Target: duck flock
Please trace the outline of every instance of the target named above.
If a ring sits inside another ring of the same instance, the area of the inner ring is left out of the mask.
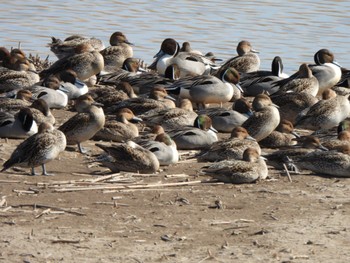
[[[173,165],[185,157],[180,151],[190,150],[195,152],[190,158],[203,163],[199,173],[209,175],[218,180],[227,183],[249,183],[268,178],[270,167],[297,173],[307,169],[311,174],[350,177],[350,92],[349,87],[350,71],[342,67],[335,61],[334,54],[328,49],[318,50],[314,55],[314,64],[301,63],[298,71],[289,77],[283,73],[282,59],[278,56],[273,59],[270,70],[261,70],[259,57],[249,41],[243,40],[237,44],[237,54],[227,59],[216,58],[212,52],[204,53],[192,49],[189,42],[179,43],[173,38],[164,39],[149,66],[143,61],[133,56],[133,45],[122,32],[114,32],[110,38],[110,45],[106,47],[102,41],[96,38],[73,35],[61,40],[53,37],[48,46],[58,59],[53,63],[28,56],[20,48],[10,49],[0,47],[0,137],[18,139],[18,145],[8,160],[3,163],[2,173],[15,165],[31,168],[31,175],[35,175],[35,167],[42,166],[42,175],[48,175],[45,164],[56,158],[65,151],[67,145],[75,145],[81,154],[88,153],[83,147],[84,141],[93,140],[101,152],[92,159],[114,172],[156,173],[162,166]],[[57,123],[51,109],[77,112],[63,123]]]

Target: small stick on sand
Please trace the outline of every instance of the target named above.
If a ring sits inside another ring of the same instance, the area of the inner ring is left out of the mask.
[[[13,205],[12,207],[16,208],[17,207],[32,207],[36,209],[37,208],[50,209],[59,211],[63,211],[68,213],[80,216],[86,216],[86,214],[80,212],[74,211],[72,211],[68,209],[52,206],[45,205],[41,204],[21,204],[17,205]]]
[[[289,181],[292,182],[292,180],[289,172],[285,163],[283,163],[283,166],[287,174]]]

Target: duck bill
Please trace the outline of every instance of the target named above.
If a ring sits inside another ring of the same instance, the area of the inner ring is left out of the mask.
[[[290,133],[296,137],[296,138],[300,138],[301,137],[297,132],[293,131]]]
[[[218,131],[212,126],[208,129],[216,133],[218,133]]]
[[[92,105],[102,107],[105,105],[101,103],[95,101],[95,102],[92,103]]]
[[[85,83],[78,79],[76,79],[74,83],[75,86],[80,89],[85,87]]]
[[[318,149],[322,150],[323,151],[329,151],[328,148],[327,148],[322,145],[321,145],[317,147],[319,148]]]
[[[166,95],[165,98],[173,101],[176,101],[176,99],[168,95]]]
[[[242,88],[238,82],[237,84],[234,85],[239,89],[242,94],[244,93],[243,89]]]
[[[252,49],[251,48],[251,52],[254,53],[259,53],[259,51]]]
[[[63,85],[60,85],[58,89],[59,90],[60,90],[65,93],[68,94],[70,91],[66,89]]]
[[[160,49],[156,55],[155,54],[153,58],[158,58],[163,56],[164,55],[164,51]]]
[[[132,46],[136,46],[135,45],[127,40],[126,39],[125,43]]]
[[[256,139],[249,135],[246,137],[247,140],[256,141]]]
[[[275,106],[273,107],[279,108],[279,106],[273,103],[272,102],[272,106]]]
[[[331,63],[341,68],[341,65],[336,61],[334,61]]]
[[[138,117],[134,116],[131,120],[134,122],[138,123],[143,121],[143,119]]]

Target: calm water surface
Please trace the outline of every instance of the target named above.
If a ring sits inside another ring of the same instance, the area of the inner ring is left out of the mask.
[[[51,36],[64,38],[72,34],[79,34],[96,37],[103,40],[107,47],[110,35],[116,31],[123,31],[129,40],[135,44],[133,56],[144,59],[148,63],[152,63],[152,57],[159,49],[162,40],[171,36],[181,43],[188,40],[194,49],[200,50],[204,53],[211,51],[218,57],[226,59],[236,55],[236,44],[243,39],[249,40],[255,49],[259,50],[262,63],[261,69],[268,69],[274,56],[280,55],[284,61],[286,73],[290,73],[297,69],[300,63],[305,62],[309,63],[313,62],[313,54],[321,48],[328,48],[334,52],[337,60],[343,67],[350,67],[350,58],[349,54],[350,44],[349,38],[350,26],[350,1],[328,1],[324,0],[314,1],[234,1],[226,0],[206,1],[187,1],[183,0],[171,1],[144,1],[140,0],[118,1],[103,0],[97,1],[92,0],[72,1],[67,2],[59,0],[30,0],[26,1],[12,0],[2,0],[0,4],[0,45],[8,47],[16,47],[20,41],[23,49],[28,53],[37,53],[44,58],[49,54],[52,61],[56,59],[47,46]]]

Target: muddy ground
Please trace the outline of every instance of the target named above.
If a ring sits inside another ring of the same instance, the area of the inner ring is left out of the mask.
[[[211,182],[209,177],[201,174],[198,170],[206,164],[185,159],[190,155],[183,151],[182,162],[165,168],[159,174],[149,175],[127,174],[110,174],[107,169],[89,162],[90,158],[70,149],[61,154],[59,159],[47,164],[47,170],[55,176],[28,176],[29,169],[12,169],[0,174],[0,262],[207,262],[350,262],[350,179],[332,178],[306,174],[292,175],[292,182],[281,172],[271,168],[268,180],[246,185],[234,185]],[[1,163],[7,159],[20,141],[0,139]],[[92,140],[83,144],[92,154],[100,152]],[[69,117],[56,110],[53,115],[61,117],[60,122]]]

